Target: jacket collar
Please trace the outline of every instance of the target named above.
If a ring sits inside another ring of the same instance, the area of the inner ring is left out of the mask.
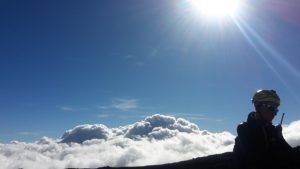
[[[255,117],[256,112],[250,112],[247,119],[247,123],[261,126],[267,126],[272,125],[271,123],[258,119]]]

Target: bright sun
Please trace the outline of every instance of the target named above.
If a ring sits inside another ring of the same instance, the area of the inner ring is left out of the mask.
[[[191,0],[191,2],[197,13],[210,17],[222,18],[228,16],[232,17],[236,16],[240,7],[239,0]]]

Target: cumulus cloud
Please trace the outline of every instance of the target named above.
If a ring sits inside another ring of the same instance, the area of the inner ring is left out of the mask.
[[[174,136],[178,133],[180,132],[189,133],[195,133],[199,132],[199,129],[197,125],[180,118],[179,119],[173,118],[175,117],[160,115],[157,114],[152,116],[148,117],[144,120],[136,123],[127,127],[125,136],[131,138],[136,138],[145,136],[148,137],[155,137],[156,139],[161,138],[159,139],[169,138],[170,136]]]
[[[295,121],[288,125],[284,125],[283,128],[283,134],[287,142],[293,147],[300,146],[300,119],[299,121]]]
[[[62,141],[60,142],[65,143],[72,142],[81,143],[87,140],[96,139],[102,139],[106,140],[108,137],[110,131],[109,130],[107,127],[101,124],[97,124],[93,125],[85,124],[87,125],[81,125],[74,128],[65,132],[62,137]]]
[[[77,126],[65,132],[60,139],[56,140],[46,137],[44,137],[33,143],[26,143],[14,141],[9,144],[0,144],[0,160],[1,168],[5,168],[9,169],[16,168],[37,168],[41,169],[64,168],[94,168],[106,166],[135,166],[168,163],[225,152],[232,151],[235,136],[228,132],[214,133],[199,129],[197,125],[186,120],[157,114],[152,116],[147,117],[143,120],[129,125],[116,128],[109,128],[101,124],[96,124],[92,125],[88,124]],[[291,139],[294,138],[300,138],[296,131],[299,131],[300,122],[296,122],[284,127],[284,134],[288,141],[296,145],[300,139]]]
[[[156,114],[152,116],[147,117],[143,120],[130,125],[124,126],[122,127],[109,129],[109,128],[101,124],[87,125],[89,124],[77,126],[74,128],[65,132],[62,137],[62,143],[69,143],[73,142],[78,143],[82,143],[87,140],[98,139],[102,139],[106,140],[109,139],[113,139],[118,136],[121,136],[126,138],[135,139],[147,138],[148,139],[157,139],[159,140],[168,138],[173,137],[180,133],[189,133],[200,134],[201,132],[196,124],[190,122],[181,118],[176,119],[175,117],[168,116]]]

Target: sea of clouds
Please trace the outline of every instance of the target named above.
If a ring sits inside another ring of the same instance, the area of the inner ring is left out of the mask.
[[[133,124],[116,128],[109,128],[101,124],[91,124],[80,125],[68,130],[62,135],[61,139],[53,139],[44,137],[33,143],[27,143],[15,141],[8,144],[0,144],[0,160],[1,168],[8,169],[25,168],[38,169],[77,168],[94,168],[106,166],[136,166],[169,163],[215,154],[232,151],[234,144],[234,135],[228,132],[214,133],[204,130],[199,129],[197,125],[186,120],[185,119],[156,114],[148,117],[141,121]],[[283,135],[292,146],[300,145],[300,121],[297,121],[283,127]]]

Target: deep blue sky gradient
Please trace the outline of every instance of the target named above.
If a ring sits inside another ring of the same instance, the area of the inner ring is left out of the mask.
[[[250,100],[256,90],[262,88],[271,88],[277,90],[282,99],[281,111],[287,112],[285,122],[289,123],[300,118],[299,105],[300,84],[299,63],[300,20],[291,20],[286,16],[273,10],[281,8],[274,1],[266,0],[243,1],[245,5],[236,20],[228,18],[222,20],[210,19],[194,15],[185,1],[158,0],[144,1],[136,0],[70,1],[13,1],[0,1],[0,115],[0,142],[8,142],[12,140],[34,141],[43,136],[59,138],[64,131],[80,124],[91,123],[101,123],[110,127],[116,127],[142,120],[145,116],[157,113],[181,117],[196,123],[200,128],[214,132],[227,131],[234,133],[236,125],[246,118],[247,113],[253,109]],[[136,101],[135,107],[127,110],[112,108],[114,101],[119,99]],[[280,121],[276,118],[274,123]]]

